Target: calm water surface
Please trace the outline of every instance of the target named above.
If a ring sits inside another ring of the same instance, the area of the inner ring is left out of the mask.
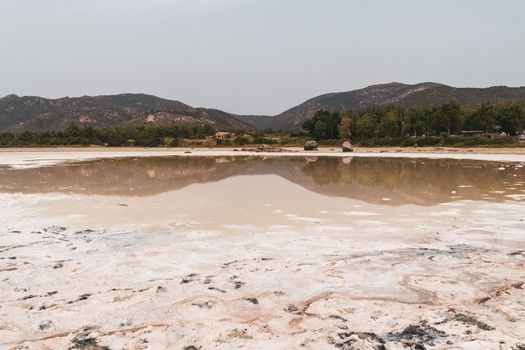
[[[318,158],[202,157],[154,157],[138,158],[105,159],[26,169],[0,169],[0,193],[15,205],[22,205],[30,215],[88,224],[181,224],[210,226],[217,225],[281,225],[307,223],[345,224],[382,215],[402,216],[399,207],[414,206],[431,207],[443,204],[466,201],[500,202],[525,200],[525,168],[520,164],[515,164],[466,160],[443,160],[388,158]]]

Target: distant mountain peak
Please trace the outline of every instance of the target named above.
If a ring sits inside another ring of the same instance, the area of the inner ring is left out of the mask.
[[[398,82],[389,82],[391,83],[387,83],[375,84],[369,85],[364,88],[360,89],[362,90],[371,89],[383,88],[398,87],[408,86],[409,85],[404,83]]]
[[[274,117],[257,117],[249,116],[240,118],[260,128],[271,128],[275,130],[287,130],[300,129],[304,121],[312,117],[316,111],[323,109],[331,111],[360,110],[373,107],[380,107],[392,104],[400,105],[404,107],[424,107],[431,108],[453,101],[468,105],[472,105],[484,102],[491,102],[516,99],[525,101],[525,88],[500,87],[480,88],[457,88],[434,82],[425,82],[414,84],[408,84],[396,82],[381,84],[376,84],[360,89],[342,92],[324,94],[310,99]]]
[[[2,98],[0,98],[0,100],[9,100],[18,99],[19,97],[18,95],[14,94],[9,94],[7,95]]]

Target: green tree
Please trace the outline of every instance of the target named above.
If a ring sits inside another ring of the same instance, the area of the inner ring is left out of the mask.
[[[365,113],[364,115],[360,116],[358,120],[356,122],[356,131],[362,140],[365,139],[370,138],[374,135],[376,134],[377,126],[377,124],[375,118],[369,113]]]
[[[497,123],[501,126],[501,131],[502,131],[510,135],[514,135],[519,134],[524,131],[525,125],[525,104],[522,102],[513,101],[509,102],[506,102],[496,105],[496,119]]]
[[[442,105],[437,111],[437,120],[438,124],[437,126],[438,132],[442,131],[446,131],[448,135],[460,133],[459,132],[463,123],[463,116],[462,112],[461,107],[458,103],[454,102],[450,102]]]
[[[426,116],[430,113],[420,108],[411,108],[406,111],[402,129],[402,134],[404,135],[408,134],[416,137],[420,135],[424,135],[430,132],[430,123],[428,122]]]
[[[340,139],[343,141],[347,141],[351,140],[352,132],[351,134],[352,126],[352,111],[347,111],[342,115],[341,120],[338,126],[338,130]]]
[[[399,135],[400,130],[399,126],[400,122],[398,118],[398,115],[395,110],[388,110],[382,118],[380,122],[378,127],[380,135],[384,137],[395,137]]]
[[[474,109],[467,115],[465,119],[464,124],[465,129],[470,130],[478,130],[486,132],[492,132],[497,128],[496,123],[496,114],[492,104],[485,103],[480,106]]]
[[[314,129],[313,134],[312,133],[313,138],[320,140],[322,139],[326,139],[328,134],[328,127],[327,123],[323,120],[317,120],[314,125]]]
[[[341,117],[339,113],[335,112],[330,112],[323,110],[319,110],[321,111],[316,112],[312,118],[308,120],[303,123],[303,129],[307,131],[310,137],[318,140],[329,139],[335,139],[339,138],[339,132],[338,128],[341,121]]]

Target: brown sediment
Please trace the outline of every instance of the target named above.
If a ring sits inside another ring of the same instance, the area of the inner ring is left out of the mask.
[[[6,345],[20,346],[25,343],[32,342],[37,342],[54,339],[58,338],[62,338],[70,336],[75,333],[79,331],[78,330],[76,331],[67,332],[62,332],[36,338],[31,338],[20,340],[15,343],[7,344]]]
[[[101,335],[105,336],[110,335],[122,333],[124,334],[129,333],[133,333],[150,327],[155,328],[169,328],[170,326],[169,324],[161,323],[153,323],[149,324],[143,324],[136,326],[128,328],[123,328],[117,329],[110,331],[105,332],[101,332]]]
[[[505,285],[490,292],[489,292],[487,296],[478,299],[475,301],[479,304],[482,304],[488,301],[499,297],[505,294],[508,294],[508,291],[512,289],[522,289],[522,287],[525,283],[525,282],[521,281],[506,281]]]

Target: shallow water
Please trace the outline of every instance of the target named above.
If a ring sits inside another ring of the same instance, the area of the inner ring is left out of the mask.
[[[26,205],[25,211],[33,217],[53,218],[56,223],[67,225],[83,224],[88,226],[129,225],[139,224],[204,226],[216,229],[225,225],[299,225],[304,222],[343,225],[385,214],[400,216],[403,210],[395,207],[410,205],[430,206],[464,200],[497,202],[508,201],[521,201],[525,199],[525,169],[520,164],[457,160],[301,157],[295,158],[227,157],[154,157],[140,158],[106,159],[25,169],[0,169],[0,190],[5,200]]]
[[[86,343],[118,349],[207,348],[294,349],[379,349],[400,349],[418,345],[428,349],[511,349],[520,347],[525,333],[525,171],[521,163],[465,160],[352,157],[139,157],[130,157],[71,162],[34,168],[0,167],[0,348],[69,348]]]

